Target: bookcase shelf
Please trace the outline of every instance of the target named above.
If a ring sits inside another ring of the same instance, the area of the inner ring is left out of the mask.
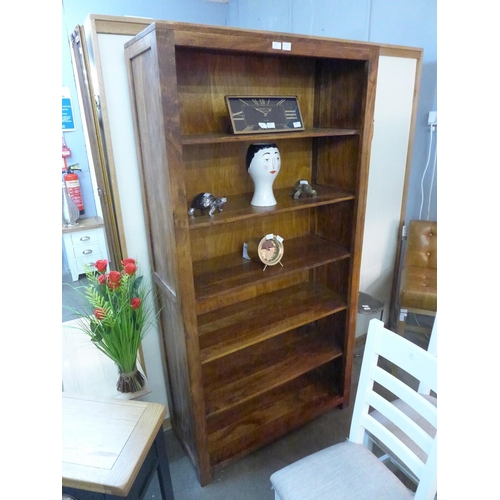
[[[236,289],[253,285],[302,270],[306,270],[340,260],[348,258],[350,254],[346,249],[314,235],[309,235],[285,241],[286,249],[282,261],[283,266],[277,265],[263,270],[263,264],[243,258],[242,254],[232,254],[193,263],[195,295],[198,301],[215,296],[220,296],[226,293],[233,293]]]
[[[297,139],[301,138],[324,137],[358,135],[360,130],[351,129],[317,128],[301,131],[291,132],[265,133],[265,140]],[[221,132],[219,133],[195,134],[182,135],[181,139],[181,143],[186,146],[190,145],[219,143],[238,142],[247,142],[254,139],[254,136],[246,134],[242,135],[236,135]]]
[[[226,463],[253,451],[331,409],[349,405],[369,156],[379,48],[374,45],[312,37],[157,21],[126,43],[126,56],[147,227],[155,280],[159,292],[160,314],[174,430],[193,463],[202,486],[210,482],[214,465]],[[232,134],[224,97],[228,95],[297,96],[305,130],[262,134]],[[280,151],[282,167],[273,187],[277,204],[270,207],[252,207],[253,185],[246,168],[245,156],[250,143],[274,142]],[[284,239],[282,265],[267,266],[244,257],[244,244],[273,232]],[[201,192],[228,198],[221,212],[187,214],[193,198]],[[300,180],[308,180],[318,195],[292,198],[293,185]],[[272,44],[278,37],[291,43],[291,51],[276,51]]]
[[[201,363],[204,363],[237,351],[248,346],[277,335],[285,331],[311,322],[347,308],[346,304],[332,292],[314,283],[302,283],[297,285],[259,296],[255,298],[207,313],[198,316],[198,325]]]
[[[304,195],[298,200],[294,200],[292,193],[290,188],[277,189],[274,194],[278,204],[268,207],[255,207],[250,204],[253,194],[252,192],[242,194],[230,197],[223,207],[223,211],[215,213],[217,216],[212,218],[205,214],[191,216],[190,221],[190,229],[194,229],[232,222],[250,218],[263,217],[273,214],[298,210],[336,203],[354,199],[354,195],[344,191],[326,186],[313,185],[311,187],[317,191],[317,197],[305,197]]]
[[[254,360],[250,371],[243,358],[249,354],[246,349],[227,359],[220,360],[204,367],[204,377],[207,381],[205,385],[207,418],[235,407],[307,373],[342,355],[342,350],[337,346],[333,345],[327,335],[314,335],[310,332],[302,330],[293,330],[283,335],[279,340],[275,338],[264,344],[266,351],[248,349],[252,355],[259,354]]]
[[[324,373],[339,367],[326,365],[323,371],[309,372],[276,389],[269,391],[234,410],[214,415],[207,419],[208,439],[211,460],[213,464],[223,464],[237,457],[248,453],[276,439],[286,433],[329,410],[338,406],[342,401],[342,396],[332,385],[325,381]]]

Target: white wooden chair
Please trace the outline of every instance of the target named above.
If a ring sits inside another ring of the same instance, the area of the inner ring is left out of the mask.
[[[418,484],[418,479],[405,465],[393,451],[389,449],[368,433],[365,436],[365,446],[372,450],[375,443],[385,454],[380,457],[381,460],[390,462],[397,467],[409,478],[416,484]],[[371,413],[371,416],[389,429],[398,438],[405,444],[424,462],[427,460],[427,455],[400,429],[389,419],[376,410]],[[432,437],[434,437],[436,432],[436,428],[410,406],[402,400],[398,398],[391,402],[400,410],[410,417]],[[437,357],[437,313],[433,325],[428,345],[427,352]],[[418,393],[420,394],[432,404],[437,407],[437,397],[432,394],[429,386],[420,380],[418,387]]]
[[[412,419],[391,402],[374,390],[375,382],[406,404],[431,426],[437,429],[437,408],[422,395],[378,365],[378,359],[382,357],[395,364],[437,394],[436,369],[437,357],[385,328],[380,320],[373,319],[369,326],[349,435],[349,439],[308,456],[272,474],[271,481],[276,500],[403,500],[407,499],[422,500],[433,500],[437,491],[436,468],[437,431],[433,438]],[[418,481],[416,493],[412,493],[388,467],[369,449],[365,446],[367,434],[391,450]],[[421,450],[427,458],[423,460],[387,427],[370,413],[371,408],[398,426]]]

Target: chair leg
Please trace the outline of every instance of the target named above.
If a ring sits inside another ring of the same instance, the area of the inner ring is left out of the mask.
[[[406,309],[401,308],[399,314],[397,325],[397,329],[396,333],[404,338],[404,334],[406,325],[406,319],[408,314],[408,310]]]
[[[406,309],[401,308],[399,312],[399,315],[396,329],[396,333],[402,337],[404,338],[405,329],[406,325],[406,319],[408,314],[408,310]],[[398,371],[398,367],[397,366],[393,364],[391,372],[393,376],[397,376]]]
[[[363,440],[363,444],[368,450],[373,451],[373,447],[374,443],[373,441],[366,432],[365,432]]]

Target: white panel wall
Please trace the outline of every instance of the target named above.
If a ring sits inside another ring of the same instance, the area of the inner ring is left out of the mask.
[[[128,79],[123,45],[133,37],[124,35],[98,34],[98,41],[110,131],[122,216],[128,257],[135,258],[139,264],[139,270],[145,273],[151,269],[142,201],[141,182],[136,152],[134,132],[128,85]],[[157,327],[149,331],[142,343],[145,366],[152,393],[140,398],[146,401],[161,403],[168,407],[166,388],[161,354],[162,350],[159,328]]]
[[[360,291],[367,293],[385,303],[384,320],[388,320],[394,268],[398,241],[398,231],[401,212],[410,130],[417,59],[398,57],[380,56],[379,63],[374,119],[374,134],[372,143],[363,248],[360,277]],[[367,322],[374,317],[370,315],[358,315],[356,337],[367,333]]]

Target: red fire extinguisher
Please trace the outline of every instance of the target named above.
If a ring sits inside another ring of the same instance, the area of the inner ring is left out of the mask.
[[[84,215],[84,208],[82,195],[78,175],[73,171],[77,170],[82,171],[74,165],[67,167],[67,157],[71,156],[71,151],[65,142],[64,135],[62,138],[62,171],[66,173],[63,178],[68,192],[71,198],[75,203],[79,209],[80,215]]]
[[[71,198],[75,203],[80,211],[80,215],[84,215],[84,208],[82,195],[80,186],[79,177],[74,171],[77,170],[82,171],[74,166],[68,166],[66,175],[63,177],[69,194]]]

